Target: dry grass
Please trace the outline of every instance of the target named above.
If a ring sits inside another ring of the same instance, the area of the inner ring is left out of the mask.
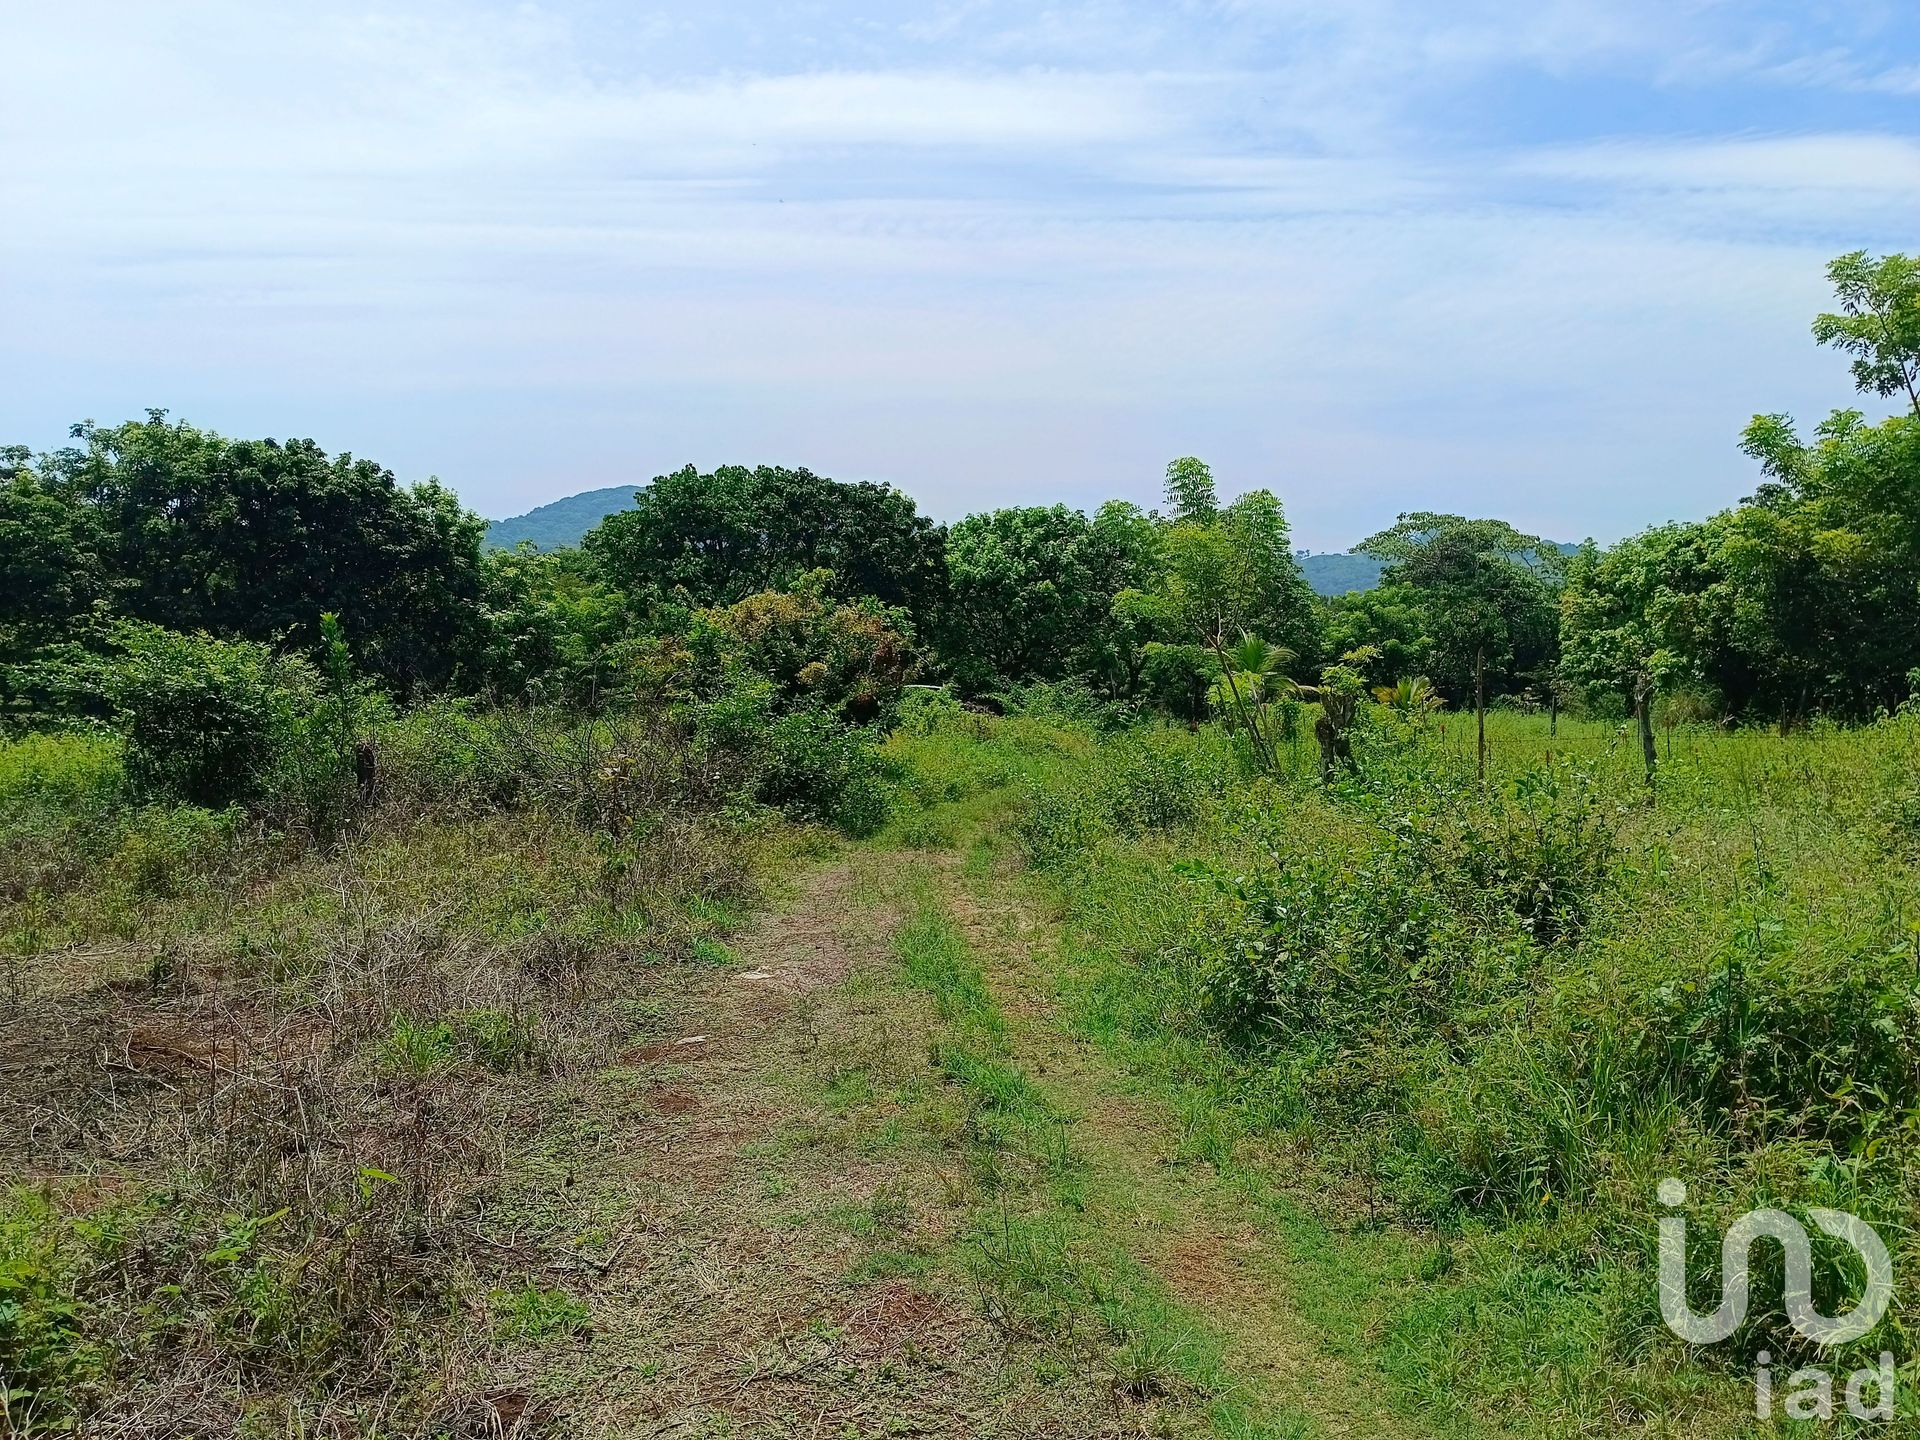
[[[20,1177],[5,1213],[11,1245],[27,1256],[60,1352],[13,1386],[0,1435],[83,1417],[88,1434],[494,1434],[540,1424],[534,1381],[567,1331],[566,1280],[549,1237],[504,1203],[530,1162],[573,1126],[601,1072],[644,1033],[653,999],[757,893],[763,839],[697,818],[662,821],[628,844],[537,813],[457,817],[391,814],[338,851],[224,888],[221,876],[167,901],[66,928],[90,930],[50,955],[17,955],[0,1038],[0,1171]]]

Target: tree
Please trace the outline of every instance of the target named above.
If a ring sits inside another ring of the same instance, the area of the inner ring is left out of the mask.
[[[65,635],[74,620],[109,591],[97,516],[66,488],[48,482],[31,467],[29,453],[24,447],[0,447],[0,555],[6,558],[0,569],[0,662],[22,658],[33,649]]]
[[[639,599],[603,582],[577,550],[536,551],[525,541],[520,549],[488,551],[483,562],[483,632],[474,679],[504,697],[541,699],[589,709],[626,687],[630,665],[642,647],[649,616]]]
[[[1702,600],[1717,580],[1708,527],[1697,524],[1676,524],[1649,529],[1602,552],[1590,542],[1570,559],[1561,598],[1562,670],[1569,678],[1587,686],[1618,690],[1637,720],[1648,782],[1652,783],[1656,767],[1651,720],[1651,704],[1656,690],[1680,681],[1706,679]]]
[[[1429,620],[1424,593],[1411,585],[1390,583],[1341,595],[1324,602],[1321,637],[1325,653],[1341,655],[1365,648],[1370,658],[1364,664],[1364,677],[1372,689],[1395,684],[1401,679],[1430,674],[1434,645],[1429,633]]]
[[[1484,780],[1486,759],[1485,721],[1487,664],[1510,681],[1519,673],[1535,667],[1558,648],[1554,587],[1563,559],[1551,543],[1518,531],[1504,521],[1425,512],[1400,515],[1397,524],[1367,539],[1358,549],[1387,562],[1386,581],[1419,589],[1425,597],[1439,673],[1434,677],[1457,698],[1471,687],[1478,728],[1478,772]]]
[[[1011,682],[1060,679],[1067,676],[1112,600],[1096,589],[1090,524],[1082,512],[1059,506],[1006,508],[967,517],[952,528],[947,540],[948,600],[941,619],[941,653],[962,687],[978,693]]]
[[[435,481],[402,488],[389,470],[347,454],[330,457],[311,440],[239,441],[168,420],[156,409],[144,420],[104,430],[87,422],[71,432],[79,445],[41,458],[40,483],[86,511],[117,611],[176,630],[293,644],[317,654],[322,613],[337,613],[355,639],[358,663],[403,691],[445,683],[471,654],[478,624],[483,523]]]
[[[1860,250],[1833,259],[1826,271],[1840,305],[1839,313],[1821,313],[1813,322],[1813,335],[1818,344],[1831,345],[1855,357],[1851,368],[1858,390],[1884,397],[1904,396],[1915,414],[1920,416],[1920,259],[1896,253],[1877,260]]]
[[[1755,700],[1778,711],[1784,725],[1816,706],[1859,717],[1897,705],[1908,693],[1906,675],[1920,657],[1920,597],[1912,580],[1920,564],[1920,416],[1904,415],[1870,426],[1857,411],[1837,411],[1821,426],[1812,445],[1803,444],[1782,416],[1756,416],[1742,443],[1770,478],[1752,500],[1721,521],[1716,561],[1725,578],[1717,599],[1725,632],[1755,676]]]
[[[1318,649],[1318,606],[1292,553],[1290,533],[1280,501],[1266,490],[1255,490],[1240,497],[1205,524],[1184,520],[1167,528],[1164,541],[1167,571],[1164,590],[1191,633],[1206,643],[1247,632],[1268,636],[1297,654],[1310,654]]]
[[[729,605],[751,594],[782,587],[817,569],[831,569],[844,595],[868,595],[908,609],[920,625],[929,622],[944,587],[944,536],[902,491],[872,482],[842,483],[801,468],[724,466],[708,474],[689,466],[658,478],[636,495],[634,508],[609,517],[582,541],[605,579],[625,589],[683,590],[693,605]]]
[[[1209,466],[1198,458],[1189,456],[1175,459],[1168,464],[1165,474],[1165,500],[1173,520],[1206,524],[1214,519],[1219,507],[1214,479]]]

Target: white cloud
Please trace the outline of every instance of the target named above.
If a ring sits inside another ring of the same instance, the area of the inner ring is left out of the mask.
[[[974,504],[1120,489],[1148,499],[1164,453],[1208,453],[1231,484],[1278,483],[1308,544],[1341,543],[1419,502],[1504,511],[1553,534],[1605,533],[1726,502],[1746,483],[1730,440],[1747,411],[1843,399],[1844,374],[1803,339],[1828,254],[1905,240],[1920,179],[1920,144],[1866,128],[1537,144],[1525,133],[1459,135],[1453,100],[1511,69],[1673,86],[1756,74],[1791,57],[1777,37],[1734,48],[1683,5],[1299,0],[1190,7],[962,5],[903,26],[890,6],[761,11],[664,5],[641,27],[621,9],[323,0],[310,7],[31,1],[0,24],[12,65],[0,98],[0,299],[36,361],[0,398],[0,437],[53,441],[68,420],[163,403],[224,428],[294,430],[451,480],[494,513],[695,459],[780,458],[903,482],[952,515]]]

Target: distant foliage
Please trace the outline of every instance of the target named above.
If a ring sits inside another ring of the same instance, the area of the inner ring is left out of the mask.
[[[871,595],[922,620],[937,604],[944,582],[943,533],[899,490],[871,482],[841,483],[802,468],[725,466],[707,474],[690,467],[659,477],[636,495],[634,508],[612,514],[586,537],[582,545],[608,583],[636,592],[650,587],[681,592],[696,606],[728,606],[756,592],[785,588],[802,575],[822,568],[833,571],[848,595]]]

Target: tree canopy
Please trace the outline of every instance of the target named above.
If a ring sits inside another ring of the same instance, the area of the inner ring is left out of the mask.
[[[726,605],[820,569],[830,570],[847,595],[872,595],[884,603],[904,607],[922,623],[937,605],[944,583],[944,535],[901,491],[871,482],[842,483],[803,468],[723,466],[708,474],[691,467],[658,477],[636,495],[633,509],[607,517],[582,543],[608,581],[629,589],[681,590],[695,605]]]

